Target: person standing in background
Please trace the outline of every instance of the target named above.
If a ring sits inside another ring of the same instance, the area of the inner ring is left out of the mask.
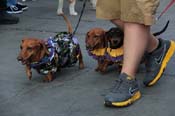
[[[19,18],[14,16],[12,16],[12,15],[7,13],[7,0],[0,0],[0,24],[17,24],[19,22]]]

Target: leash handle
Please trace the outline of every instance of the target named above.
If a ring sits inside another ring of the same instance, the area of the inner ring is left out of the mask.
[[[82,17],[86,4],[87,0],[84,0],[83,7],[81,11],[79,19],[77,24],[72,34],[71,33],[71,38],[74,36],[77,30]]]
[[[158,21],[164,13],[175,3],[175,0],[171,0],[170,2],[164,9],[161,13],[157,18]]]

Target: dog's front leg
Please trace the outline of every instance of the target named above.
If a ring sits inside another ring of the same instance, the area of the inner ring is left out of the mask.
[[[102,61],[100,60],[98,60],[98,63],[96,68],[95,71],[97,71],[97,72],[101,70],[102,65]]]
[[[107,68],[109,64],[109,61],[108,60],[104,60],[104,61],[101,67],[100,71],[103,73],[105,73]]]
[[[118,70],[116,71],[121,72],[123,64],[123,61],[119,61],[116,63],[118,67]]]
[[[53,80],[53,76],[54,76],[53,72],[49,71],[45,78],[44,77],[44,82],[51,82]]]
[[[83,69],[84,68],[84,64],[83,57],[81,51],[80,51],[78,59],[79,61],[79,69]]]
[[[29,81],[30,79],[31,81],[32,75],[31,67],[28,65],[26,65],[26,73],[28,77]]]

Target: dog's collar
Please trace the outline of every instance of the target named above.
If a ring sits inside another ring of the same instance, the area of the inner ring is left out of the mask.
[[[115,49],[107,48],[107,49],[106,53],[107,51],[106,58],[109,59],[111,61],[116,62],[117,61],[121,61],[123,58],[123,45],[122,47]]]
[[[101,60],[105,58],[106,48],[100,48],[102,49],[97,49],[90,51],[91,50],[87,50],[89,55],[93,57],[93,58],[97,60],[101,59]]]
[[[119,61],[121,61],[123,58],[123,47],[119,47],[121,48],[114,49],[108,48],[104,48],[98,49],[91,51],[88,50],[88,54],[93,58],[96,60],[100,60],[107,59],[114,62]]]

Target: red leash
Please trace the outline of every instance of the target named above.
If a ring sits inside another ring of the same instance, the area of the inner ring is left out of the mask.
[[[170,2],[161,13],[157,18],[158,21],[164,13],[175,3],[175,0],[171,0]]]

